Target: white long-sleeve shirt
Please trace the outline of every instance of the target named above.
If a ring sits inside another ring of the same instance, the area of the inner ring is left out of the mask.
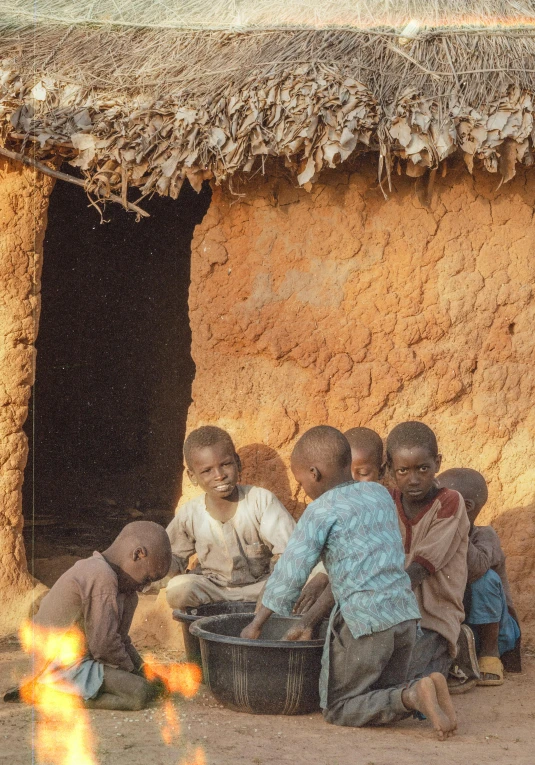
[[[238,485],[239,497],[235,515],[224,523],[213,518],[206,509],[204,494],[189,501],[181,507],[167,528],[172,547],[175,569],[184,574],[191,554],[197,554],[202,574],[220,586],[241,586],[265,579],[269,576],[272,557],[282,554],[295,527],[294,519],[273,493],[261,487]]]

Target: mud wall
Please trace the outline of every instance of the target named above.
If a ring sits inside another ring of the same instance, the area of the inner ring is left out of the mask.
[[[481,470],[489,481],[490,499],[482,521],[495,523],[508,554],[508,566],[526,638],[535,646],[535,406],[534,276],[535,272],[535,173],[521,174],[498,190],[498,177],[482,173],[471,179],[463,165],[453,166],[436,184],[430,210],[421,206],[411,178],[395,177],[394,191],[386,202],[376,182],[376,163],[361,159],[352,172],[333,171],[308,193],[298,189],[281,171],[232,191],[215,188],[211,208],[194,235],[190,307],[196,375],[188,427],[214,422],[230,430],[241,449],[246,479],[272,488],[297,516],[303,506],[288,469],[288,457],[297,436],[310,426],[326,422],[342,429],[367,424],[385,436],[393,425],[409,418],[424,420],[437,431],[445,467],[468,466]],[[192,496],[186,478],[185,497]]]
[[[29,169],[16,167],[4,160],[0,160],[0,589],[2,605],[0,612],[0,636],[17,630],[22,618],[28,615],[31,603],[38,591],[28,571],[22,537],[22,509],[21,490],[27,457],[27,441],[22,429],[27,413],[27,408],[34,371],[34,347],[40,306],[39,297],[42,245],[46,221],[47,205],[53,182]]]

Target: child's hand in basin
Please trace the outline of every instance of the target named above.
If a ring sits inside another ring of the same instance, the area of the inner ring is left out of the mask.
[[[307,641],[312,640],[313,627],[308,625],[304,620],[300,620],[297,624],[291,627],[286,633],[282,639],[286,641]]]
[[[240,633],[240,637],[243,638],[254,640],[258,639],[260,636],[262,627],[257,625],[254,620],[244,628]]]

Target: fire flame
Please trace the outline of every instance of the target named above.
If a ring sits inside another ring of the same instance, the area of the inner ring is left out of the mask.
[[[188,755],[187,758],[180,761],[180,765],[206,765],[206,759],[204,751],[201,747],[197,747],[195,750],[191,759]]]
[[[25,680],[21,685],[21,695],[24,702],[37,707],[38,719],[34,742],[38,762],[48,765],[97,765],[93,752],[93,739],[89,719],[82,700],[67,682],[61,681],[49,684],[46,677],[47,667],[53,661],[55,667],[67,667],[82,658],[85,653],[85,640],[82,632],[74,627],[64,630],[49,629],[36,626],[30,622],[25,622],[20,629],[20,638],[23,649],[28,653],[33,655],[35,672],[34,676]]]
[[[164,685],[168,693],[179,693],[186,698],[192,698],[197,693],[202,677],[201,669],[196,664],[188,663],[174,663],[165,665],[160,663],[151,655],[146,655],[144,659],[144,673],[149,681],[160,680]],[[169,746],[178,739],[180,732],[180,722],[175,707],[171,701],[167,700],[164,706],[160,732],[164,743]],[[204,751],[200,747],[195,750],[194,759],[181,761],[180,765],[205,765]]]
[[[165,665],[160,663],[151,655],[144,656],[144,668],[145,674],[148,680],[154,680],[158,678],[164,683],[166,688],[169,693],[179,693],[186,698],[191,698],[197,694],[202,677],[202,672],[198,665],[191,663],[174,663]]]
[[[26,621],[20,629],[20,640],[24,651],[34,658],[34,675],[24,680],[20,687],[23,702],[37,707],[38,719],[34,740],[37,762],[41,765],[98,765],[94,753],[94,742],[88,714],[82,699],[77,693],[75,688],[62,678],[58,670],[69,667],[86,655],[85,636],[76,626],[65,630],[42,627]],[[197,665],[188,663],[164,665],[148,655],[145,659],[145,675],[149,681],[160,680],[164,685],[168,693],[179,693],[186,698],[192,698],[198,691],[202,676],[201,670]],[[177,742],[180,735],[180,722],[177,711],[171,700],[166,700],[163,709],[161,728],[162,739],[168,747]],[[180,761],[179,765],[207,765],[203,747],[198,747]]]
[[[161,735],[164,742],[167,746],[171,746],[174,740],[178,738],[180,734],[180,722],[176,710],[171,701],[165,701],[164,710],[164,722],[161,728]]]

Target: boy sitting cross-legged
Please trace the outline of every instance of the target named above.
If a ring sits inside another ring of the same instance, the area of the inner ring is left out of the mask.
[[[457,645],[464,616],[463,601],[467,578],[467,556],[469,523],[463,498],[457,491],[436,486],[435,476],[440,468],[441,461],[435,433],[422,422],[405,422],[396,426],[388,436],[386,445],[388,466],[398,487],[392,493],[396,504],[405,553],[405,566],[420,608],[422,634],[415,647],[409,676],[417,678],[435,671],[447,676],[451,663],[457,652]],[[462,634],[466,640],[474,636]]]
[[[478,657],[480,676],[476,684],[493,686],[503,684],[503,667],[501,657],[516,649],[520,638],[520,629],[510,590],[506,571],[505,558],[497,532],[490,526],[475,526],[474,524],[488,497],[487,485],[483,476],[473,469],[457,468],[448,470],[439,475],[437,480],[439,486],[458,491],[463,497],[466,505],[470,528],[468,551],[468,583],[465,595],[466,621],[475,634],[479,652]],[[521,671],[518,650],[517,665],[517,671]]]
[[[418,710],[429,718],[442,740],[456,729],[456,720],[445,678],[435,673],[408,686],[407,675],[419,613],[404,567],[404,558],[394,504],[385,488],[374,482],[353,482],[351,474],[351,450],[346,438],[333,427],[321,426],[307,431],[295,446],[291,459],[291,468],[295,478],[313,501],[306,510],[267,584],[260,609],[254,619],[241,633],[243,638],[257,639],[264,624],[273,612],[288,616],[307,577],[320,558],[324,560],[336,601],[326,641],[323,667],[327,670],[320,687],[325,719],[334,724],[358,727],[369,724],[383,724],[399,720]]]
[[[213,602],[256,600],[261,593],[275,562],[285,548],[296,522],[274,494],[263,488],[238,484],[241,465],[232,440],[227,432],[215,426],[203,426],[191,432],[184,443],[184,456],[190,480],[205,492],[184,504],[167,528],[173,554],[172,579],[167,583],[166,597],[170,606],[179,610]],[[196,553],[198,558],[198,573],[186,574],[189,558]]]

